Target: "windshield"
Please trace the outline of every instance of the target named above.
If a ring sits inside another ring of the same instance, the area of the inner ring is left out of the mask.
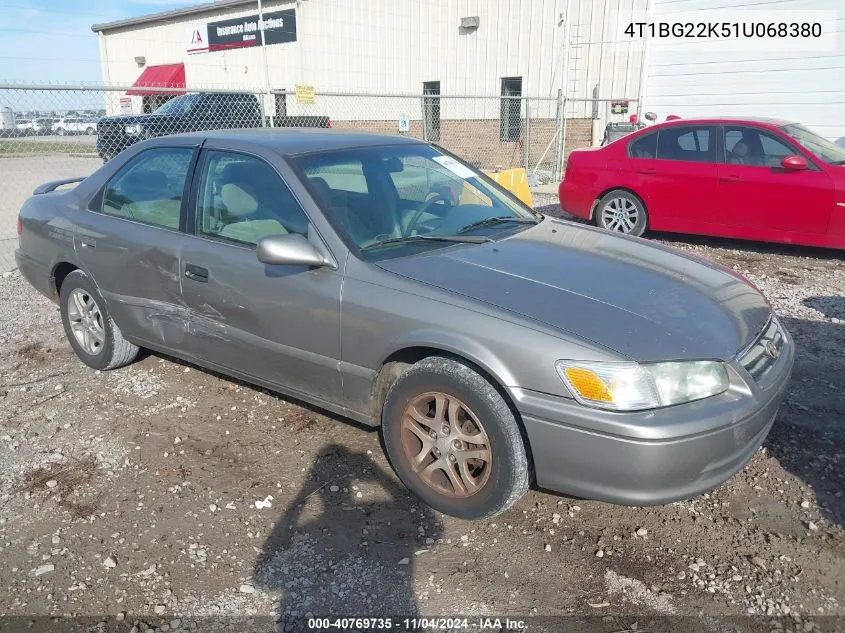
[[[791,124],[783,127],[782,130],[794,139],[821,160],[829,164],[836,165],[840,165],[845,164],[845,148],[840,147],[828,140],[800,124]]]
[[[183,115],[187,113],[197,101],[200,95],[198,94],[187,94],[172,99],[155,110],[152,114],[175,115]]]
[[[393,257],[452,246],[459,242],[478,243],[519,230],[538,221],[529,208],[514,200],[472,168],[431,146],[422,144],[397,145],[322,152],[298,157],[293,160],[306,176],[309,186],[335,228],[366,259]]]

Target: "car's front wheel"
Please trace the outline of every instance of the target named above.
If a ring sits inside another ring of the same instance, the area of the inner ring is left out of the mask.
[[[494,516],[508,509],[521,498],[528,488],[530,478],[528,458],[519,425],[507,403],[493,385],[467,364],[449,358],[431,357],[414,364],[399,377],[388,392],[382,416],[382,430],[385,447],[392,466],[403,483],[427,504],[443,513],[465,519],[476,519]]]
[[[95,132],[95,128],[91,127],[87,127],[85,131],[86,135],[93,135]]]
[[[598,201],[594,215],[596,225],[608,230],[640,237],[645,231],[648,225],[648,217],[646,208],[641,199],[629,191],[621,190],[610,191]]]
[[[58,128],[57,132],[57,135],[61,136],[65,136],[66,132],[64,129],[65,128]]]
[[[60,298],[61,315],[66,335],[77,356],[87,365],[95,369],[103,370],[118,368],[131,362],[138,356],[139,348],[126,340],[106,309],[105,302],[91,279],[83,271],[77,270],[68,274],[61,285]]]

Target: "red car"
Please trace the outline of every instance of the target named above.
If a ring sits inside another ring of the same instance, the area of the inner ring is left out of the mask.
[[[828,247],[845,248],[845,150],[799,124],[775,119],[677,119],[647,127],[601,148],[582,149],[571,152],[559,191],[561,208],[568,213],[594,222],[605,229],[640,236],[646,229]]]

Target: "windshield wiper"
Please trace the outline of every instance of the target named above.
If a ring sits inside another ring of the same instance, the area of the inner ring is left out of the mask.
[[[472,230],[498,224],[511,222],[519,224],[536,224],[540,222],[534,219],[514,216],[494,216],[470,224],[457,231],[458,234],[462,234]]]
[[[431,241],[446,242],[467,243],[480,244],[492,241],[490,238],[481,236],[474,236],[424,235],[413,235],[415,236],[399,237],[386,239],[361,247],[360,251],[365,251],[388,245],[394,244],[411,243],[421,241]]]

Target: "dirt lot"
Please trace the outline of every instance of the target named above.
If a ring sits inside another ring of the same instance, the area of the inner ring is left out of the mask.
[[[622,507],[531,491],[513,510],[491,521],[468,523],[439,515],[416,503],[396,480],[381,452],[378,433],[174,360],[151,355],[125,369],[102,373],[84,368],[65,343],[57,308],[32,290],[16,271],[0,278],[0,583],[0,614],[24,616],[18,628],[51,624],[31,616],[95,616],[88,630],[151,625],[163,630],[209,630],[211,621],[237,631],[288,629],[306,615],[467,615],[475,631],[478,616],[572,616],[573,620],[529,620],[528,630],[639,630],[763,630],[782,631],[845,630],[845,267],[840,253],[709,240],[656,238],[742,271],[764,291],[796,339],[799,352],[791,391],[768,440],[744,470],[708,495],[654,509]],[[698,620],[651,619],[657,616],[697,616]]]

